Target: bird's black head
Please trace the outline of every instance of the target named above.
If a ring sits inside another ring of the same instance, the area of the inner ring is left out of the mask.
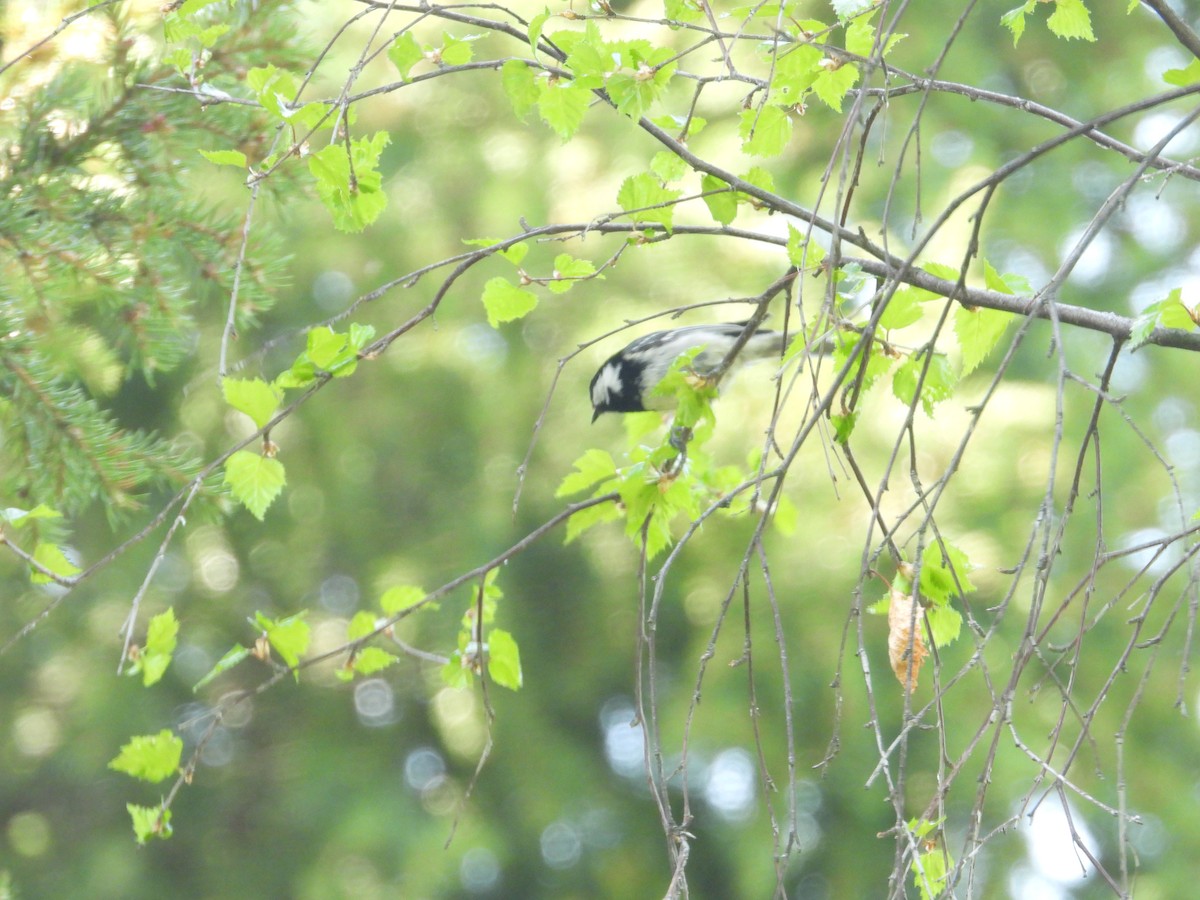
[[[590,395],[594,410],[593,423],[603,412],[639,412],[645,410],[641,394],[642,371],[645,366],[623,357],[621,352],[611,357],[602,365],[593,378],[590,385]]]

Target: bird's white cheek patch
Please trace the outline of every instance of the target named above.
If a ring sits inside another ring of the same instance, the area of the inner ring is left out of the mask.
[[[607,363],[602,369],[593,387],[592,392],[593,405],[597,406],[620,393],[620,386],[619,367]]]

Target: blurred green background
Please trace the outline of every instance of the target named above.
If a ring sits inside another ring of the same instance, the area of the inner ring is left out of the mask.
[[[116,674],[120,627],[159,544],[157,534],[71,594],[47,620],[0,659],[0,868],[16,898],[661,897],[670,875],[665,839],[647,784],[634,707],[639,555],[617,526],[603,526],[568,547],[553,533],[502,568],[499,622],[520,642],[525,688],[514,694],[492,686],[494,746],[469,800],[462,801],[488,734],[479,692],[444,688],[437,667],[408,658],[380,675],[345,685],[324,664],[240,707],[204,749],[194,782],[175,801],[172,839],[137,848],[124,804],[157,802],[159,793],[106,768],[128,737],[169,727],[194,742],[197,719],[228,690],[255,685],[269,672],[252,659],[197,694],[191,689],[230,645],[255,639],[246,617],[310,611],[316,653],[344,642],[346,620],[396,583],[434,587],[498,554],[562,508],[554,489],[587,447],[625,452],[625,434],[614,416],[588,426],[587,380],[627,334],[588,349],[564,368],[513,514],[517,474],[560,358],[628,319],[690,303],[756,295],[785,268],[783,252],[712,237],[684,237],[629,251],[605,277],[543,301],[529,319],[491,330],[478,299],[485,280],[512,270],[494,259],[460,278],[432,319],[306,405],[273,432],[290,484],[260,524],[244,511],[196,516],[173,542],[142,606],[147,615],[172,605],[181,621],[181,646],[164,682],[150,690]],[[981,833],[1009,825],[981,849],[973,896],[1100,897],[1112,891],[1070,848],[1054,780],[1015,745],[1014,734],[1042,755],[1061,716],[1067,719],[1056,762],[1089,722],[1069,780],[1110,808],[1127,789],[1138,898],[1189,896],[1200,846],[1200,791],[1194,678],[1186,675],[1195,590],[1180,575],[1155,599],[1139,646],[1115,674],[1143,595],[1160,572],[1138,554],[1102,569],[1087,605],[1078,597],[1054,626],[1015,691],[1012,728],[987,725],[993,702],[982,671],[1002,687],[1024,636],[1033,579],[1005,575],[1024,555],[1053,469],[1062,504],[1094,395],[1074,381],[1063,392],[1064,440],[1054,457],[1056,353],[1049,324],[1036,323],[993,400],[939,510],[939,524],[979,565],[967,606],[989,639],[964,636],[938,654],[942,682],[982,655],[939,706],[943,730],[917,729],[902,760],[905,816],[919,816],[951,763],[983,732],[945,801],[947,847],[959,854],[987,748],[997,742]],[[384,283],[462,250],[462,239],[512,236],[526,223],[587,222],[614,209],[617,187],[661,148],[612,111],[592,109],[580,134],[566,144],[537,121],[518,122],[492,70],[434,80],[357,104],[356,134],[386,129],[384,218],[360,235],[335,233],[322,206],[294,185],[262,193],[254,227],[279,233],[288,275],[273,310],[234,344],[245,375],[275,376],[303,347],[302,330]],[[790,898],[886,897],[896,848],[886,779],[869,779],[881,755],[870,720],[890,742],[903,724],[903,695],[888,669],[884,619],[851,615],[870,510],[827,442],[811,442],[796,461],[785,490],[801,513],[795,530],[766,538],[790,665],[799,848],[781,878]],[[746,673],[740,592],[722,625],[688,742],[692,846],[688,878],[693,898],[769,897],[777,886],[768,800],[783,823],[788,798],[763,788],[763,763],[777,786],[788,783],[783,690],[771,608],[758,588],[750,600],[758,719],[752,721]],[[1185,519],[1197,506],[1196,362],[1185,353],[1152,348],[1122,355],[1101,424],[1104,543],[1110,550],[1179,530],[1178,479]],[[1094,6],[1097,43],[1059,41],[1033,23],[1015,51],[993,4],[970,14],[938,77],[1026,97],[1082,119],[1164,89],[1160,73],[1187,60],[1154,17]],[[912,147],[889,203],[888,188],[919,99],[895,98],[872,137],[850,220],[904,248],[957,192],[1061,129],[1015,110],[933,93],[921,118],[920,208]],[[1078,139],[1007,180],[987,210],[981,255],[1041,286],[1108,193],[1133,171],[1129,161]],[[1062,301],[1131,315],[1175,286],[1195,284],[1197,220],[1192,182],[1157,178],[1140,185],[1061,291]],[[667,580],[658,627],[658,715],[666,754],[678,754],[699,665],[755,523],[746,517],[712,520],[687,546]],[[211,458],[249,430],[221,399],[214,367],[227,297],[199,295],[195,353],[152,385],[135,375],[107,401],[123,425],[156,431]],[[780,193],[812,206],[843,119],[815,103],[796,122],[790,150],[770,165]],[[760,446],[773,394],[769,365],[745,371],[718,405],[717,458],[738,464]],[[945,468],[990,380],[994,357],[930,418],[918,414],[916,463],[928,485]],[[1097,498],[1088,477],[1046,595],[1049,616],[1087,573],[1096,549]],[[873,487],[881,476],[906,410],[883,390],[866,402],[853,447]],[[905,10],[894,64],[923,73],[946,43],[954,10],[936,4]],[[248,200],[242,173],[178,153],[185,192],[240,216]],[[9,555],[0,553],[0,639],[6,640],[51,600]],[[447,654],[473,596],[465,589],[397,630],[408,644]],[[744,85],[714,89],[709,130],[691,144],[696,153],[744,171],[731,127]],[[353,318],[387,332],[428,304],[442,276],[435,272],[361,307]],[[72,524],[72,547],[92,562],[140,527],[166,495],[114,528],[97,504]],[[53,29],[72,4],[10,2],[4,10],[6,59]],[[300,3],[286,16],[306,61],[361,5]],[[1068,791],[1073,822],[1112,872],[1121,850],[1115,817]],[[73,24],[34,61],[99,58],[106,35],[98,17]],[[371,31],[370,18],[352,27],[324,61],[313,93],[331,97]],[[1108,338],[1064,329],[1061,360],[1093,382],[1109,354]],[[534,247],[525,268],[547,272],[556,252],[607,259],[622,238],[596,236]],[[1128,117],[1107,130],[1145,149],[1183,106]],[[934,241],[927,259],[958,265],[971,225],[964,216]],[[890,480],[896,511],[910,491],[906,446]],[[743,209],[736,225],[781,235],[784,222]],[[395,80],[382,56],[363,71],[360,88]],[[1070,655],[1079,626],[1136,578]],[[20,91],[34,64],[5,73],[0,96]],[[1185,159],[1197,148],[1192,128],[1168,152]],[[127,4],[153,36],[154,4]],[[655,4],[628,4],[620,13],[659,18]],[[149,119],[166,99],[149,90],[140,98]],[[246,53],[249,65],[272,61],[270,46]],[[915,701],[928,702],[934,675],[927,669]],[[512,54],[489,38],[476,56]],[[881,581],[865,582],[867,603],[882,595]],[[512,6],[529,17],[544,5],[520,1]],[[712,222],[701,207],[679,221]]]

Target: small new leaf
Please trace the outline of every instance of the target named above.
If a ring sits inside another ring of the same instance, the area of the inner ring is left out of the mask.
[[[534,309],[538,302],[537,296],[529,291],[518,287],[502,277],[495,277],[486,282],[482,298],[489,324],[494,328],[498,328],[500,324],[522,318]]]
[[[146,642],[130,674],[142,673],[144,686],[148,687],[158,682],[171,662],[176,645],[179,624],[171,607],[161,613],[153,617],[148,627]]]
[[[573,463],[576,471],[567,475],[557,489],[555,496],[560,498],[590,489],[599,482],[613,477],[616,473],[615,462],[607,451],[593,448],[588,450]]]
[[[557,294],[565,293],[574,286],[575,281],[595,274],[595,265],[587,259],[575,259],[568,254],[564,253],[556,256],[554,263],[554,280],[548,284],[550,291]]]
[[[517,117],[522,120],[537,105],[540,94],[534,71],[523,60],[513,59],[505,63],[501,69],[502,84]]]
[[[250,379],[227,378],[222,381],[222,391],[226,402],[235,409],[248,415],[258,428],[264,427],[274,414],[282,397],[282,391],[277,387],[258,378]]]
[[[421,587],[406,586],[395,586],[386,590],[380,599],[379,604],[383,613],[388,616],[392,616],[410,607],[424,599],[426,593]]]
[[[387,53],[388,58],[396,67],[402,78],[407,79],[413,66],[425,58],[424,51],[416,40],[411,31],[407,31],[396,38]]]
[[[178,770],[183,748],[183,740],[165,728],[156,735],[133,736],[121,749],[118,755],[107,764],[109,768],[152,783],[160,782],[174,775]]]
[[[227,165],[242,168],[247,168],[247,159],[244,153],[234,150],[218,150],[214,151],[201,150],[197,151],[206,159],[211,162],[218,165]]]
[[[138,844],[143,845],[151,838],[167,839],[171,836],[172,830],[170,825],[171,809],[163,810],[159,807],[145,807],[129,803],[125,805],[131,817],[133,830]]]
[[[704,201],[714,219],[719,223],[726,226],[730,225],[736,217],[738,201],[736,193],[731,190],[728,184],[715,176],[705,173],[701,179],[701,187],[704,194]]]
[[[1012,315],[1007,312],[979,307],[971,308],[960,306],[955,313],[954,326],[962,354],[962,377],[970,374],[994,349],[1013,319]]]
[[[236,452],[226,461],[224,483],[228,485],[234,497],[246,507],[257,519],[262,520],[268,507],[281,492],[286,482],[284,465],[277,459],[269,458],[253,452],[242,450]]]
[[[775,156],[780,154],[790,139],[792,131],[792,122],[786,111],[774,105],[767,105],[759,108],[745,110],[740,114],[739,135],[743,141],[742,151],[755,156]]]
[[[499,629],[493,629],[488,635],[488,674],[495,683],[514,691],[519,690],[522,685],[522,675],[518,644],[509,632]]]
[[[655,175],[649,172],[631,176],[625,179],[618,192],[617,199],[623,210],[627,211],[635,222],[645,222],[660,223],[668,230],[672,227],[674,208],[672,204],[680,195],[681,191],[664,187]]]
[[[310,628],[305,619],[306,612],[302,611],[293,615],[275,621],[257,611],[255,615],[255,623],[262,629],[271,645],[289,667],[294,668],[299,664],[300,658],[308,649],[310,638]],[[298,671],[294,673],[297,681],[299,677]]]
[[[224,672],[241,662],[251,654],[251,650],[239,644],[235,644],[230,650],[226,652],[207,674],[200,679],[193,688],[193,692],[198,691]]]

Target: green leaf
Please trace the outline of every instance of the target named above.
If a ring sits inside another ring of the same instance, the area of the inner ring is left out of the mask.
[[[651,170],[665,183],[677,180],[683,177],[688,170],[688,165],[681,157],[670,151],[664,150],[656,153],[651,162]]]
[[[940,543],[936,542],[925,548],[921,562],[920,583],[920,592],[923,597],[934,605],[945,605],[952,598],[974,591],[974,586],[969,577],[969,572],[974,568],[965,553],[948,541],[944,540]],[[944,543],[946,554],[941,550]]]
[[[399,657],[378,647],[365,647],[357,653],[354,662],[354,671],[361,675],[369,675],[386,668],[398,662]]]
[[[962,614],[947,603],[943,605],[935,605],[927,608],[925,612],[935,646],[941,648],[951,643],[959,637],[963,618]]]
[[[737,196],[726,182],[712,175],[705,173],[701,179],[701,189],[705,192],[704,201],[714,219],[722,225],[727,226],[733,222],[737,214]]]
[[[756,156],[775,156],[780,154],[790,140],[792,129],[792,122],[787,112],[778,106],[768,105],[758,109],[744,110],[740,115],[739,134],[743,141],[742,150],[748,154]]]
[[[823,68],[820,74],[813,81],[812,90],[822,101],[834,111],[840,113],[842,109],[842,102],[846,94],[857,82],[859,75],[857,66],[851,63],[845,63],[837,68]]]
[[[79,573],[81,569],[68,559],[60,546],[47,542],[40,542],[35,545],[31,558],[38,563],[45,569],[61,577],[69,578]],[[54,581],[51,577],[38,570],[31,567],[30,576],[31,584],[45,584]]]
[[[572,288],[576,280],[590,276],[595,274],[595,266],[589,260],[572,258],[569,254],[563,253],[555,257],[553,276],[555,280],[549,283],[548,287],[554,293],[559,294],[564,293]]]
[[[799,268],[817,269],[825,258],[825,250],[814,241],[808,241],[802,232],[797,229],[789,221],[788,226],[788,238],[786,248],[789,263]]]
[[[522,675],[518,645],[509,632],[494,628],[488,635],[488,673],[495,683],[514,691],[519,690],[522,685]]]
[[[561,137],[564,142],[573,136],[580,126],[587,108],[594,97],[590,90],[580,87],[569,82],[551,83],[547,81],[539,81],[538,111],[541,118]]]
[[[226,377],[222,382],[222,391],[226,402],[235,409],[248,415],[259,429],[263,428],[275,413],[282,398],[282,391],[277,387],[258,378],[244,380]]]
[[[159,807],[145,807],[129,803],[126,807],[132,819],[132,825],[138,845],[143,845],[151,838],[167,839],[171,836],[172,830],[170,825],[171,809],[163,810]]]
[[[912,291],[897,289],[889,300],[885,309],[878,320],[880,327],[890,330],[898,330],[913,324],[920,320],[923,314],[919,297]]]
[[[255,613],[255,623],[262,629],[271,645],[283,660],[287,666],[294,669],[300,663],[300,658],[308,649],[310,638],[310,628],[305,619],[305,610],[278,620],[272,620],[260,612]],[[294,676],[299,680],[299,671]]]
[[[1200,59],[1194,59],[1185,68],[1169,69],[1163,73],[1162,78],[1165,83],[1181,87],[1185,87],[1200,81]]]
[[[544,7],[543,12],[536,15],[529,21],[528,31],[529,45],[536,55],[537,47],[545,24],[551,16],[548,7]]]
[[[240,502],[257,518],[261,521],[267,509],[282,490],[286,482],[284,465],[276,459],[269,458],[253,452],[242,450],[234,453],[225,463],[225,484],[229,486],[235,498]]]
[[[869,57],[873,51],[875,43],[877,29],[871,22],[871,15],[857,17],[846,28],[845,46],[846,50],[858,56]]]
[[[617,199],[622,209],[630,213],[630,217],[636,222],[661,223],[668,231],[672,227],[674,208],[671,204],[682,194],[679,190],[665,188],[651,172],[626,177],[618,192]]]
[[[844,445],[849,439],[858,420],[859,413],[857,411],[847,414],[830,415],[830,421],[834,428],[834,433],[833,437],[836,442]]]
[[[943,896],[949,874],[950,864],[949,856],[939,843],[935,843],[931,848],[922,850],[917,858],[910,864],[915,886],[919,889],[921,900],[934,900]]]
[[[310,329],[307,335],[305,352],[308,360],[318,368],[328,370],[346,345],[348,340],[348,336],[334,332],[332,328],[325,326]]]
[[[369,611],[363,610],[356,613],[349,622],[347,628],[347,641],[354,641],[371,634],[375,631],[379,620],[375,614]]]
[[[199,690],[223,673],[239,663],[251,654],[251,650],[239,644],[235,644],[230,650],[225,653],[222,657],[205,676],[200,679],[193,688],[194,692]]]
[[[135,778],[153,783],[158,783],[177,774],[183,749],[183,741],[166,728],[155,735],[134,736],[121,749],[117,757],[109,762],[108,768],[125,773]]]
[[[502,85],[512,105],[517,118],[522,119],[538,104],[540,91],[534,71],[523,60],[513,59],[505,63],[501,69]]]
[[[427,596],[423,588],[405,585],[392,587],[385,591],[379,602],[380,607],[384,614],[390,617],[422,601]]]
[[[413,66],[425,58],[425,52],[418,43],[411,31],[406,31],[395,39],[387,53],[388,58],[396,67],[403,79],[407,79]]]
[[[1047,21],[1047,25],[1053,34],[1066,39],[1080,38],[1089,41],[1096,41],[1092,28],[1090,14],[1082,0],[1056,0],[1056,8]]]
[[[1182,288],[1174,288],[1165,299],[1147,305],[1137,317],[1131,330],[1131,345],[1135,349],[1146,341],[1157,327],[1180,329],[1190,331],[1198,326],[1192,312],[1181,302]]]
[[[589,489],[599,482],[613,477],[616,473],[616,466],[610,454],[604,450],[593,448],[588,450],[573,463],[575,471],[565,477],[554,495],[560,498],[581,492]]]
[[[699,21],[704,16],[703,9],[696,0],[664,0],[664,10],[666,18],[672,22],[687,23]]]
[[[776,190],[774,178],[770,171],[760,166],[754,166],[742,175],[743,180],[767,192],[774,193]],[[749,195],[743,194],[739,197],[749,200]]]
[[[441,63],[446,66],[460,66],[470,62],[473,57],[473,50],[472,43],[477,37],[473,36],[463,39],[457,38],[447,33],[443,33],[443,45],[439,54]]]
[[[148,687],[158,682],[171,662],[176,647],[179,624],[174,615],[173,608],[169,608],[162,613],[153,617],[148,627],[146,642],[139,655],[136,666],[130,671],[134,675],[140,668],[144,686]]]
[[[482,300],[486,310],[489,324],[494,328],[498,328],[500,324],[522,318],[534,309],[538,302],[537,296],[529,291],[518,287],[502,277],[494,277],[485,284]]]
[[[201,150],[197,151],[206,159],[211,162],[218,165],[228,165],[243,168],[247,168],[247,159],[244,153],[234,150],[218,150],[214,151]]]
[[[567,523],[564,543],[569,544],[588,529],[597,524],[616,520],[621,518],[622,512],[618,505],[610,502],[588,507],[572,514]]]
[[[309,156],[309,170],[316,181],[317,193],[333,217],[335,228],[345,232],[359,232],[377,219],[387,205],[387,196],[382,189],[382,175],[378,169],[379,159],[383,149],[390,141],[389,133],[382,131],[371,137],[364,137],[351,142],[349,157],[344,143],[331,144]],[[353,160],[353,183],[351,179],[351,156]]]
[[[1012,315],[1004,311],[981,308],[971,308],[960,305],[955,314],[954,328],[962,353],[962,377],[970,374],[993,350],[1013,319]]]
[[[1009,11],[1001,16],[1001,24],[1012,32],[1014,47],[1017,45],[1025,30],[1025,16],[1032,12],[1039,0],[1029,0],[1024,5]]]
[[[921,388],[920,400],[926,414],[932,416],[934,407],[952,395],[956,380],[948,359],[944,355],[935,354],[930,363]],[[925,367],[925,355],[914,355],[899,367],[893,377],[893,394],[908,406],[912,404],[920,376]]]

